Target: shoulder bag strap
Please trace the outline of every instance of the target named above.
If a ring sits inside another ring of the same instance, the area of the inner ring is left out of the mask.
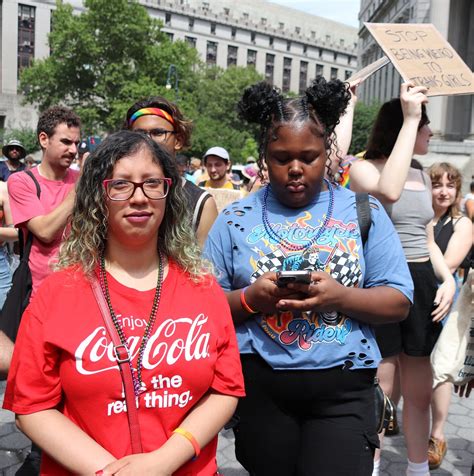
[[[91,287],[95,297],[109,335],[113,342],[114,346],[114,353],[121,372],[126,401],[127,411],[132,449],[133,454],[142,453],[142,449],[141,436],[133,382],[130,355],[127,347],[121,343],[120,339],[114,326],[104,297],[99,283],[95,275],[91,278]]]
[[[356,193],[356,208],[359,225],[361,236],[362,242],[364,246],[367,240],[369,231],[371,224],[371,212],[369,200],[369,195],[366,193]]]
[[[19,229],[19,252],[20,260],[24,260],[28,261],[31,249],[33,238],[33,233],[26,231],[26,239],[24,242],[24,237],[25,231]],[[28,170],[23,171],[32,179],[35,185],[38,199],[40,198],[41,194],[41,189],[39,184],[36,178],[32,172]]]

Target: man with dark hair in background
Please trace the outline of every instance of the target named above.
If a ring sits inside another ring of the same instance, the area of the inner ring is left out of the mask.
[[[51,265],[57,256],[63,233],[72,212],[75,196],[75,184],[79,175],[78,171],[70,169],[70,165],[76,157],[80,140],[80,119],[72,110],[59,106],[48,108],[39,118],[37,129],[37,137],[42,150],[42,163],[30,170],[31,176],[26,172],[15,173],[8,179],[8,190],[14,225],[22,230],[25,237],[30,233],[34,236],[28,262],[33,284],[31,296],[33,296],[39,285],[52,272]],[[6,334],[8,315],[0,319],[0,373],[6,373],[9,367],[13,350],[13,344]],[[32,451],[16,474],[22,476],[39,474],[40,450],[33,445]],[[38,198],[37,185],[41,190]]]

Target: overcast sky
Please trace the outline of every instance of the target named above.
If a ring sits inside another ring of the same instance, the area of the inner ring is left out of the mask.
[[[360,0],[270,0],[271,2],[280,4],[312,14],[338,21],[358,28],[359,24],[358,19],[358,14],[360,6]]]

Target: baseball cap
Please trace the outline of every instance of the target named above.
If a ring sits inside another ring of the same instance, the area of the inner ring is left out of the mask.
[[[211,155],[216,156],[222,159],[227,162],[229,162],[230,158],[229,154],[226,149],[222,148],[224,147],[215,146],[207,150],[203,157],[203,158],[205,162],[206,157],[210,156]]]
[[[17,147],[21,149],[21,157],[19,158],[23,159],[26,155],[26,150],[19,140],[13,139],[3,146],[2,151],[3,154],[6,158],[8,151],[8,149],[12,147]]]

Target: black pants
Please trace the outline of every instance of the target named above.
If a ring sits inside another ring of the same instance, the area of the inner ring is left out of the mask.
[[[234,429],[237,459],[252,476],[370,476],[373,468],[373,453],[379,443],[375,428],[374,385],[375,369],[344,371],[340,368],[310,371],[275,371],[257,355],[241,355],[247,396],[240,400],[237,410],[238,423]]]

